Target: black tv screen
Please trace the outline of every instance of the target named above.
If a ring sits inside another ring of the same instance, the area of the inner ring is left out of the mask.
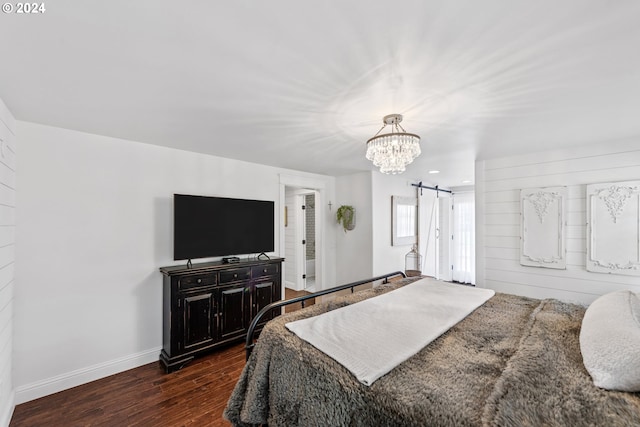
[[[274,251],[274,201],[266,201],[174,194],[174,260],[178,260],[269,252]]]

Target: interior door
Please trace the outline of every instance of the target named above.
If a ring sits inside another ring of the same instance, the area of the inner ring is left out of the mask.
[[[298,249],[297,256],[300,274],[299,279],[298,277],[299,283],[298,290],[302,290],[306,288],[307,284],[306,280],[307,276],[306,259],[306,247],[307,243],[306,234],[307,229],[306,212],[306,198],[304,194],[297,196],[299,209],[298,208],[299,218],[298,239]]]
[[[438,267],[437,278],[441,280],[452,281],[451,246],[452,235],[451,232],[451,214],[452,208],[451,197],[447,194],[440,194],[438,201],[438,227],[437,231],[438,243]]]

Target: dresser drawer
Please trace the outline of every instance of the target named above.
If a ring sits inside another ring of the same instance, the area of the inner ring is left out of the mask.
[[[279,271],[277,264],[266,264],[268,265],[256,266],[252,267],[252,277],[255,278],[263,276],[267,276],[276,275]]]
[[[217,284],[217,274],[208,274],[206,275],[197,275],[182,277],[178,280],[178,289],[182,290],[189,289],[197,287],[212,286]]]
[[[241,268],[226,270],[220,272],[220,283],[222,284],[236,281],[247,280],[251,278],[251,270],[250,266],[245,268]]]

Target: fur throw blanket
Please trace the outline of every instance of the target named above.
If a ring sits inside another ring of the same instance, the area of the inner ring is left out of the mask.
[[[609,391],[596,388],[583,365],[578,338],[584,308],[554,300],[543,301],[503,294],[498,294],[428,346],[368,387],[361,384],[345,368],[286,329],[284,323],[335,309],[393,289],[407,283],[399,281],[277,317],[265,327],[228,403],[224,416],[236,426],[268,423],[269,427],[318,425],[347,426],[619,426],[640,425],[640,394]]]

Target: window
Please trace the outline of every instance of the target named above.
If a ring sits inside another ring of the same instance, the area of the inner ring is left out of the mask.
[[[455,193],[453,197],[452,246],[452,280],[457,282],[475,284],[475,206],[473,193]]]

